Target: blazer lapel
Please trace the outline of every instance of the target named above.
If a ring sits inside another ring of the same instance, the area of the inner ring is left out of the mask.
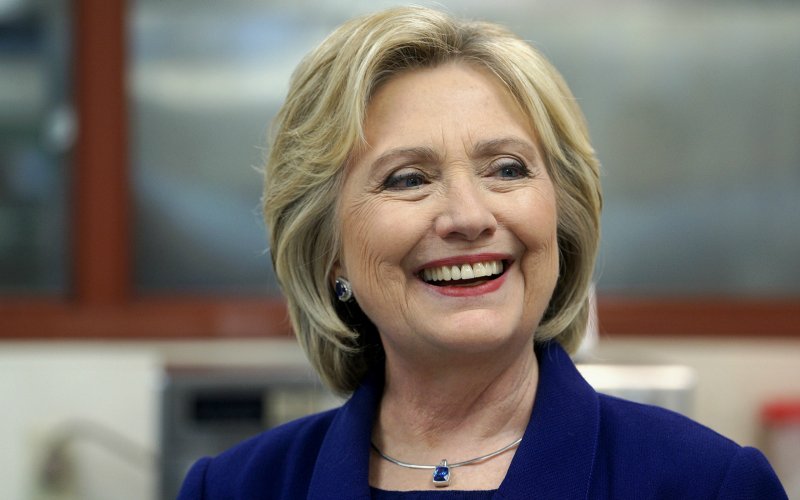
[[[587,498],[597,446],[599,429],[599,399],[597,393],[581,376],[567,354],[559,344],[551,342],[537,347],[537,356],[539,363],[539,378],[532,416],[522,440],[495,498],[521,498],[568,499]]]
[[[383,374],[381,370],[372,370],[363,383],[352,396],[339,410],[333,420],[322,443],[312,474],[308,492],[308,499],[323,499],[338,500],[342,498],[342,492],[347,492],[347,498],[358,499],[367,499],[371,497],[368,481],[371,431],[377,407],[383,388]]]

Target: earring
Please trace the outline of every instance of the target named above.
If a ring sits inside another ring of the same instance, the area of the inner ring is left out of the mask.
[[[348,302],[352,300],[353,296],[351,285],[348,280],[342,277],[339,277],[335,279],[334,289],[337,297],[339,301],[344,302]]]

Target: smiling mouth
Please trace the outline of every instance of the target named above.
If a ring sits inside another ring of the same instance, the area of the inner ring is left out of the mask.
[[[474,286],[478,284],[496,279],[502,275],[507,265],[503,260],[494,260],[492,261],[480,262],[471,264],[451,265],[426,268],[419,273],[419,277],[426,283],[436,286]]]

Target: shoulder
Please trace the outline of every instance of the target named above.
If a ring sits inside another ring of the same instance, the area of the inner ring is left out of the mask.
[[[678,413],[655,406],[636,403],[599,393],[601,437],[613,438],[608,444],[615,443],[619,446],[624,446],[634,451],[645,448],[650,449],[657,445],[662,451],[662,455],[671,451],[680,454],[691,452],[697,454],[725,457],[736,451],[739,447],[735,442],[700,424]]]
[[[251,498],[257,492],[283,492],[286,498],[305,496],[302,492],[292,490],[298,485],[307,484],[307,480],[297,481],[295,477],[309,472],[315,461],[320,448],[334,417],[339,410],[336,409],[298,419],[266,431],[238,444],[216,457],[200,459],[191,469],[184,482],[179,499]]]
[[[658,491],[663,498],[684,498],[689,496],[701,498],[786,498],[778,480],[766,459],[758,450],[741,446],[712,430],[680,414],[654,406],[640,404],[600,394],[599,398],[600,410],[600,425],[597,450],[597,472],[603,482],[625,483],[633,495],[646,491]],[[742,496],[749,487],[756,496]]]

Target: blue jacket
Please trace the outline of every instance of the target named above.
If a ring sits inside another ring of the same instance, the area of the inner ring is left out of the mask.
[[[788,498],[765,457],[757,449],[740,446],[709,429],[678,414],[657,407],[642,405],[599,394],[583,379],[564,350],[556,342],[537,347],[540,375],[532,417],[507,473],[494,499],[755,499],[764,500]],[[341,408],[299,419],[251,438],[215,458],[203,458],[194,465],[185,480],[178,500],[267,499],[369,499],[368,470],[371,427],[383,388],[382,375],[373,373]]]

